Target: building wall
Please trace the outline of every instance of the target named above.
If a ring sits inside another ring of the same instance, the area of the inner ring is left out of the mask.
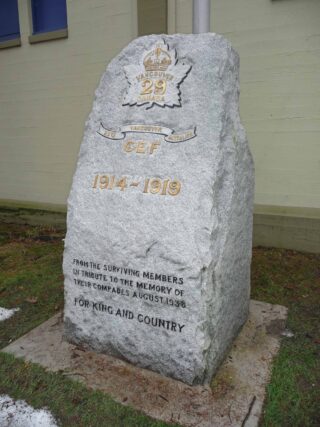
[[[67,0],[69,38],[29,45],[30,28],[28,6],[29,0],[18,0],[22,46],[0,50],[0,205],[58,210],[64,210],[74,171],[85,122],[91,108],[95,89],[108,63],[128,42],[139,34],[154,32],[192,32],[192,0]],[[212,30],[225,35],[240,54],[241,64],[240,76],[241,82],[240,112],[247,131],[256,166],[256,184],[254,230],[254,244],[283,247],[316,252],[320,250],[320,0],[212,0]],[[168,14],[165,22],[165,10]]]
[[[0,49],[0,199],[13,199],[21,201],[61,204],[65,204],[69,192],[86,119],[91,109],[95,89],[108,63],[129,41],[137,36],[137,5],[135,0],[67,0],[69,38],[33,44],[29,44],[28,39],[31,29],[29,23],[28,0],[19,0],[19,12],[22,47]]]
[[[256,167],[256,185],[255,204],[267,206],[271,205],[289,207],[320,208],[320,0],[212,0],[211,11],[211,30],[226,36],[239,53],[241,66],[240,76],[241,84],[240,111],[243,122],[246,128]],[[176,4],[176,32],[192,32],[192,0],[168,0]]]
[[[30,45],[27,40],[30,33],[27,0],[19,0],[22,47],[0,50],[0,199],[65,204],[69,190],[85,121],[91,107],[95,88],[109,60],[137,34],[137,2],[133,0],[67,0],[69,38]],[[239,52],[241,60],[241,115],[247,131],[256,166],[256,204],[292,207],[320,208],[320,0],[212,0],[212,30],[225,35]],[[192,0],[167,0],[171,22],[174,14],[174,26],[170,21],[170,31],[192,32]],[[157,3],[139,0],[141,15],[156,7]],[[159,16],[159,11],[155,11],[154,18]]]
[[[167,0],[137,0],[138,12],[138,32],[139,36],[152,34],[156,34],[167,33],[168,28],[167,9]]]

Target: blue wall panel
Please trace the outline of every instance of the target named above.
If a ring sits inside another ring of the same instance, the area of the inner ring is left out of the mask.
[[[32,0],[32,7],[33,29],[33,34],[52,31],[67,28],[67,19],[66,0]]]
[[[0,0],[0,41],[10,40],[16,38],[20,36],[19,20],[17,0]]]

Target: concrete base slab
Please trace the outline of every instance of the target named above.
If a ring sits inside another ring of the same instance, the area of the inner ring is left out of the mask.
[[[270,377],[272,361],[279,349],[281,334],[285,327],[287,312],[285,307],[255,301],[251,301],[249,318],[233,345],[229,353],[210,386],[189,386],[183,383],[137,367],[118,359],[105,355],[94,353],[64,342],[62,336],[62,315],[58,314],[5,348],[4,351],[38,364],[52,371],[63,370],[64,374],[84,382],[89,388],[98,389],[107,393],[120,403],[131,406],[154,418],[187,426],[216,427],[232,427],[239,426],[251,427],[258,426],[265,396],[265,389]]]

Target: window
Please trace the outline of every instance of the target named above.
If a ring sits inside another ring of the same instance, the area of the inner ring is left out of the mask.
[[[28,37],[31,43],[53,39],[67,37],[68,34],[67,29],[67,13],[66,0],[31,0],[32,28],[33,26],[32,36]]]
[[[15,46],[20,45],[20,33],[19,22],[18,7],[17,0],[0,0],[0,43],[5,47]]]

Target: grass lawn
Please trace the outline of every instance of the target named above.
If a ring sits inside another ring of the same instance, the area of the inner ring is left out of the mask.
[[[274,363],[271,382],[268,387],[262,426],[297,427],[320,426],[320,255],[306,254],[288,250],[255,248],[253,252],[252,277],[252,297],[259,300],[284,305],[289,308],[288,328],[294,333],[293,337],[283,339],[280,352]],[[1,224],[0,229],[0,307],[12,308],[20,306],[20,311],[11,318],[0,323],[0,349],[11,342],[52,316],[63,307],[63,278],[61,268],[64,233],[45,227],[10,224]],[[8,394],[13,398],[23,399],[36,408],[47,406],[62,426],[100,426],[166,426],[166,423],[154,421],[132,409],[114,402],[111,398],[100,392],[89,390],[83,385],[66,378],[61,373],[50,373],[38,366],[23,361],[0,352],[0,394]]]

